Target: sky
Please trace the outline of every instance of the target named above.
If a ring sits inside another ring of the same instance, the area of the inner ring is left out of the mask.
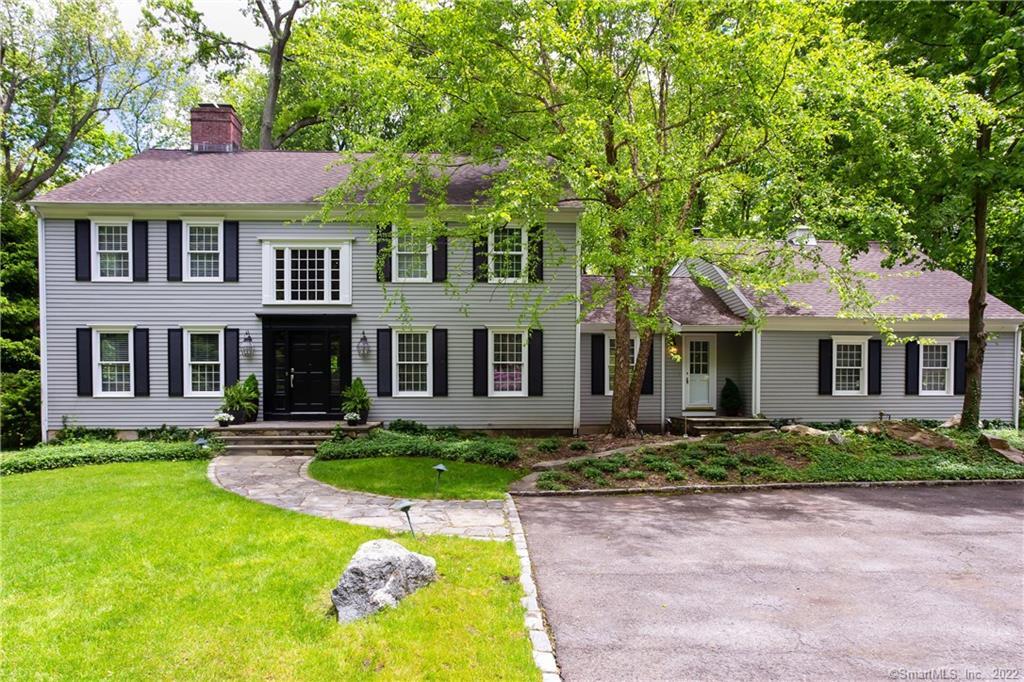
[[[252,44],[259,45],[267,41],[266,31],[257,26],[241,12],[246,0],[193,0],[193,5],[203,16],[208,26],[227,35],[233,39]],[[112,0],[125,26],[134,28],[141,17],[141,0]]]

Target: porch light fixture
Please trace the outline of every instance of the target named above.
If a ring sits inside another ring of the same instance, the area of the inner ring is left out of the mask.
[[[246,331],[240,345],[240,352],[242,357],[246,359],[251,359],[254,355],[254,343],[249,331]]]
[[[440,463],[433,467],[432,467],[436,472],[436,477],[434,489],[434,496],[438,495],[439,486],[442,474],[448,470],[443,463]]]
[[[413,504],[409,499],[402,499],[395,503],[391,508],[397,511],[403,512],[406,516],[410,531],[415,539],[415,535],[409,511]]]
[[[362,358],[368,357],[370,351],[368,338],[367,337],[365,331],[362,331],[361,337],[357,343],[357,349],[358,355]]]

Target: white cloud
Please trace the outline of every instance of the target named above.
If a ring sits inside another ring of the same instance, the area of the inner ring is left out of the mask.
[[[232,39],[255,46],[261,46],[268,42],[266,29],[256,25],[250,18],[242,13],[246,0],[193,0],[193,5],[201,14],[209,27],[225,34]],[[124,24],[128,27],[135,27],[141,17],[142,0],[112,0]]]

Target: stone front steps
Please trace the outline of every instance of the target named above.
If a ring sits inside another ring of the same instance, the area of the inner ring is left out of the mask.
[[[314,456],[317,445],[332,438],[337,425],[332,422],[254,422],[225,428],[217,428],[214,432],[218,438],[225,443],[224,455],[259,455]],[[342,431],[351,437],[359,437],[380,426],[380,422],[372,422],[354,427],[341,424]]]
[[[767,419],[751,417],[721,417],[717,416],[699,417],[684,417],[671,417],[671,432],[693,436],[712,436],[727,433],[737,434],[773,430]]]

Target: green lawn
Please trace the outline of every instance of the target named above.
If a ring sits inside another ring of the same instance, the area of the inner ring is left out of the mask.
[[[360,542],[388,535],[375,530],[292,513],[252,502],[213,487],[205,478],[206,462],[156,462],[102,465],[13,475],[2,479],[2,581],[0,628],[3,632],[2,676],[17,679],[291,679],[539,679],[523,624],[517,559],[511,544],[450,538],[400,536],[402,545],[437,558],[439,581],[404,600],[397,609],[342,627],[329,614],[329,592]]]
[[[419,457],[381,457],[349,460],[314,460],[309,470],[312,477],[340,488],[400,497],[419,498],[433,498],[436,473],[432,468],[441,460]],[[502,497],[510,483],[522,477],[523,472],[488,465],[443,461],[448,470],[442,477],[437,498],[448,499],[497,499]]]

